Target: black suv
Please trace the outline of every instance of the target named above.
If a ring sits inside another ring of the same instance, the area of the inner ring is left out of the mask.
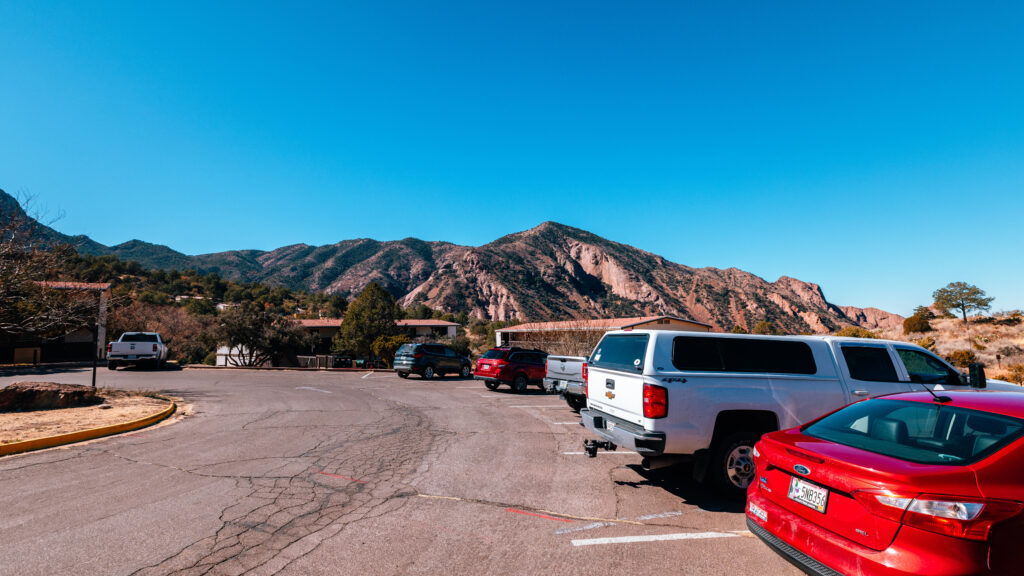
[[[409,343],[401,346],[396,353],[393,366],[400,378],[407,378],[410,373],[416,373],[429,380],[435,376],[442,377],[447,374],[458,374],[467,379],[472,373],[472,362],[466,357],[459,354],[447,346],[440,344],[421,344]]]

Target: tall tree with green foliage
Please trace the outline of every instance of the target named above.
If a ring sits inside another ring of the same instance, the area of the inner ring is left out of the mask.
[[[229,347],[232,352],[230,363],[239,366],[261,366],[267,363],[278,365],[282,359],[292,357],[298,352],[308,349],[311,343],[308,335],[292,321],[252,303],[247,303],[230,309],[218,317],[219,325],[215,332],[215,338],[218,343]]]
[[[987,297],[985,292],[976,286],[961,282],[953,282],[944,287],[937,290],[933,293],[936,307],[946,311],[953,310],[958,310],[962,313],[963,322],[967,324],[967,313],[975,311],[987,311],[994,297]]]
[[[332,344],[334,350],[354,353],[358,355],[368,356],[373,352],[372,343],[382,336],[391,336],[397,332],[396,319],[400,318],[401,310],[392,295],[376,283],[370,283],[354,301],[349,304],[346,315],[341,327]]]

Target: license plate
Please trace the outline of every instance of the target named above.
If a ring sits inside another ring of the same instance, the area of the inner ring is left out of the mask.
[[[767,512],[760,507],[753,503],[750,503],[748,507],[749,513],[763,522],[767,522]]]
[[[616,427],[616,423],[611,421],[606,421],[606,429],[610,431],[615,429],[614,428]]]
[[[825,513],[829,494],[827,489],[813,484],[796,477],[792,477],[790,485],[788,495],[790,499],[816,510],[821,513]]]

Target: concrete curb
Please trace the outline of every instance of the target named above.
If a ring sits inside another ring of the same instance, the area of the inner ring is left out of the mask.
[[[166,398],[159,397],[170,402],[170,406],[158,413],[139,419],[124,423],[53,436],[0,445],[0,456],[15,454],[59,446],[103,437],[139,429],[160,422],[173,414],[177,408],[174,402]]]

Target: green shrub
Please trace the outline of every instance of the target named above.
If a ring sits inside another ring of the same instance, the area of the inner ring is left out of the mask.
[[[848,326],[834,333],[835,336],[844,337],[866,338],[875,339],[879,338],[878,334],[864,328],[856,326]]]
[[[747,334],[748,332],[746,329],[741,326],[737,325],[734,325],[730,331],[731,333],[738,334]]]
[[[903,328],[904,334],[919,333],[928,332],[934,330],[927,317],[916,314],[907,318],[903,322]]]
[[[1024,385],[1024,364],[1019,363],[1008,366],[1008,377],[1011,381],[1015,383]]]
[[[947,355],[946,358],[949,362],[958,367],[966,368],[971,364],[977,362],[977,356],[973,350],[965,349],[956,350]]]
[[[203,360],[203,364],[208,365],[216,365],[217,355],[216,349],[207,354]]]
[[[771,335],[778,335],[782,333],[772,322],[765,320],[757,323],[754,327],[752,331],[753,334]]]

